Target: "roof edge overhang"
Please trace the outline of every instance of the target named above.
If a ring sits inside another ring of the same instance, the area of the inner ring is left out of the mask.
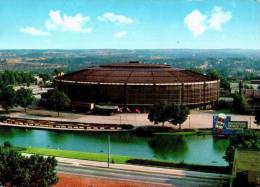
[[[55,82],[58,82],[72,84],[80,84],[97,85],[152,85],[163,86],[180,85],[201,85],[205,83],[207,84],[212,83],[217,83],[220,81],[218,80],[203,81],[193,82],[188,82],[170,83],[126,83],[108,82],[90,82],[78,81],[62,80],[58,79],[54,79]]]

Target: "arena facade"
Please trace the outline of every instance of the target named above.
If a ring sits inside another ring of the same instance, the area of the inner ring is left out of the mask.
[[[156,103],[179,103],[195,107],[208,106],[219,99],[219,80],[213,79],[201,74],[186,70],[172,68],[170,65],[159,64],[147,64],[135,62],[129,62],[129,63],[101,65],[98,67],[91,67],[55,78],[54,82],[57,88],[65,92],[70,98],[72,102],[83,106],[85,103],[104,104],[109,104],[121,106],[150,106]]]

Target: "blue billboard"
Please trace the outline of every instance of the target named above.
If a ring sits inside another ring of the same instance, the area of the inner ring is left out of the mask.
[[[233,121],[231,120],[231,116],[227,116],[224,114],[218,114],[213,116],[213,135],[220,136],[235,134],[238,134],[242,132],[243,130],[248,129],[248,122],[246,121]]]

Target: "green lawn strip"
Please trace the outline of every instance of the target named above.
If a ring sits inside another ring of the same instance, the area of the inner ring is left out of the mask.
[[[171,132],[164,132],[154,133],[154,135],[182,135],[186,136],[191,135],[211,135],[212,133],[212,131],[210,130],[197,130],[195,131],[187,131]]]
[[[32,154],[37,154],[42,155],[59,157],[76,159],[89,160],[96,161],[107,162],[108,156],[107,158],[107,154],[99,153],[92,153],[75,151],[63,150],[54,149],[40,148],[34,147],[30,147],[20,152]],[[126,156],[114,155],[110,155],[110,161],[112,162],[121,164],[126,163],[126,161],[133,158]]]
[[[111,155],[110,160],[111,162],[121,164],[126,164],[143,165],[160,167],[173,168],[180,168],[188,170],[206,171],[213,172],[226,172],[226,167],[210,166],[198,165],[182,163],[183,162],[168,162],[157,160],[149,160],[140,158],[136,158],[125,156],[115,155]],[[78,159],[96,161],[107,162],[107,154],[99,153],[93,153],[74,151],[62,150],[33,147],[30,147],[26,148],[19,148],[21,153],[36,154],[48,156],[62,157],[65,158]]]

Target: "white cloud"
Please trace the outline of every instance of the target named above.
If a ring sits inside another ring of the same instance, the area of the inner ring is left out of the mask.
[[[105,13],[101,16],[100,16],[97,18],[101,21],[109,22],[113,22],[121,24],[132,24],[134,22],[132,18],[122,15],[116,14],[112,12],[108,12],[106,13]]]
[[[127,34],[127,32],[125,31],[121,31],[116,33],[115,32],[114,37],[118,38],[122,38],[126,36]]]
[[[36,36],[47,36],[51,34],[48,32],[43,31],[35,28],[33,27],[23,27],[25,28],[20,28],[20,32]]]
[[[209,28],[210,28],[214,30],[220,31],[222,30],[222,26],[229,21],[232,17],[232,13],[229,11],[224,11],[222,7],[217,7],[217,6],[213,8],[211,15],[211,18],[210,16],[208,23],[209,21]]]
[[[84,25],[85,23],[90,21],[90,17],[88,16],[83,16],[79,13],[78,13],[74,16],[69,16],[65,14],[63,14],[63,17],[60,13],[60,11],[56,10],[57,11],[51,10],[49,13],[49,18],[46,22],[46,28],[49,30],[60,30],[64,32],[78,32],[87,33],[92,31],[92,28],[85,28]]]
[[[206,24],[207,16],[202,14],[199,10],[198,11],[197,9],[193,11],[184,18],[184,22],[187,26],[189,30],[193,33],[194,36],[197,36],[203,33],[207,28]]]
[[[208,15],[201,13],[199,10],[195,9],[184,18],[184,23],[192,33],[195,37],[196,36],[203,34],[206,30],[210,29],[216,31],[220,31],[222,30],[222,26],[232,19],[232,12],[228,11],[224,11],[222,7],[215,6]]]

